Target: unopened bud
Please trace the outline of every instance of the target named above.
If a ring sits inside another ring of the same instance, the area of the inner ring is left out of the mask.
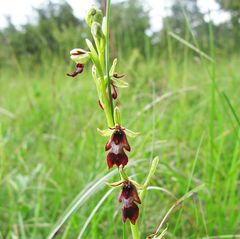
[[[95,8],[91,8],[88,12],[86,19],[86,21],[90,28],[92,25],[93,17],[96,13],[96,9]]]
[[[114,112],[114,117],[115,125],[121,125],[121,121],[120,110],[118,107],[115,107]]]
[[[101,10],[97,9],[95,15],[93,17],[93,21],[99,23],[101,26],[103,19],[103,14]]]

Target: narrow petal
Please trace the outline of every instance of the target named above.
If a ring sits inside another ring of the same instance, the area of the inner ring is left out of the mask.
[[[104,110],[104,108],[100,100],[98,100],[98,103],[101,109]]]
[[[112,77],[117,78],[121,78],[125,76],[125,74],[120,75],[116,73],[112,75],[114,76]]]

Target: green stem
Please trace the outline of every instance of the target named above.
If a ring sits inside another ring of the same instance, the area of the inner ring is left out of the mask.
[[[108,81],[108,91],[110,102],[111,113],[113,118],[113,101],[111,91],[110,79],[109,72],[109,54],[110,50],[109,37],[110,19],[110,12],[111,4],[111,0],[107,0],[106,9],[106,43],[105,47],[106,47],[105,53],[105,57],[106,73]]]
[[[104,106],[104,110],[107,120],[109,128],[110,127],[114,127],[114,121],[111,108],[109,104],[109,103],[106,93],[106,89],[104,79],[104,75],[100,75],[101,83],[102,99]]]
[[[108,93],[110,101],[110,105],[111,113],[113,121],[114,121],[114,117],[113,113],[114,113],[113,103],[111,91],[111,85],[109,73],[109,55],[110,49],[109,38],[110,14],[111,0],[105,0],[107,1],[106,8],[106,36],[105,55],[105,63],[106,69],[105,67],[107,77],[108,89]],[[140,239],[140,234],[139,229],[137,221],[135,225],[134,225],[130,223],[131,228],[132,236],[133,239]],[[121,168],[120,177],[127,178],[127,176],[123,170]]]
[[[157,157],[153,159],[149,173],[145,182],[143,186],[143,189],[139,196],[140,197],[142,204],[148,187],[153,176],[155,172],[159,161],[159,157]],[[138,220],[135,225],[130,224],[131,226],[132,235],[133,239],[140,239],[140,234],[138,224]]]
[[[137,221],[135,225],[134,225],[130,223],[131,227],[132,237],[134,239],[140,239],[140,234],[138,224],[138,223]]]
[[[99,99],[102,99],[102,103],[104,104],[104,110],[106,117],[108,125],[108,127],[113,127],[114,125],[114,120],[112,115],[111,110],[108,99],[106,93],[106,86],[104,78],[104,73],[100,62],[99,59],[95,59],[92,55],[92,60],[96,67],[96,69],[99,75],[101,83],[100,82],[100,87],[101,95],[99,95]],[[98,51],[99,55],[102,54],[104,54],[104,52]]]

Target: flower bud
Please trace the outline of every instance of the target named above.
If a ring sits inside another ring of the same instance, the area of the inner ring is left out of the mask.
[[[99,23],[101,26],[103,19],[103,14],[101,10],[97,9],[95,15],[93,17],[93,21]]]
[[[118,107],[115,107],[114,112],[114,120],[116,125],[121,125],[121,121],[120,110]]]
[[[70,51],[70,53],[71,59],[75,62],[79,64],[83,64],[87,63],[90,58],[90,57],[87,51],[84,50],[80,48],[76,48]]]
[[[97,38],[101,38],[103,37],[103,33],[101,27],[101,25],[99,23],[95,22],[94,21],[91,28],[91,32],[93,36]]]
[[[86,21],[90,28],[92,26],[93,18],[93,17],[96,13],[96,9],[95,8],[91,8],[88,13],[86,19]]]

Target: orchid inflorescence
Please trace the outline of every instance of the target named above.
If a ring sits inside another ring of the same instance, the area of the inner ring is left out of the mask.
[[[93,63],[92,70],[92,75],[96,85],[98,96],[98,104],[104,112],[107,120],[108,128],[104,130],[97,129],[101,136],[110,137],[105,146],[105,151],[107,151],[107,156],[106,158],[108,169],[113,168],[115,164],[118,167],[121,180],[122,181],[108,184],[113,187],[121,187],[121,191],[117,200],[122,204],[122,218],[124,223],[128,218],[133,226],[135,225],[139,214],[139,205],[143,199],[143,196],[147,188],[149,181],[142,186],[132,180],[129,179],[124,170],[124,168],[129,162],[126,152],[131,150],[127,137],[136,137],[138,134],[122,126],[121,122],[120,111],[118,107],[113,108],[113,103],[119,96],[118,89],[128,87],[128,83],[123,80],[124,74],[118,74],[116,71],[117,59],[114,59],[111,68],[108,70],[108,60],[106,56],[107,46],[107,42],[109,37],[106,19],[103,15],[101,10],[95,8],[91,8],[86,18],[86,21],[91,30],[94,41],[94,45],[90,40],[86,39],[86,42],[89,50],[78,48],[71,50],[70,53],[71,59],[76,63],[76,68],[74,72],[66,75],[73,77],[75,77],[83,72],[86,64],[90,61]],[[151,172],[151,176],[156,168],[156,166]],[[155,166],[158,160],[155,160]]]

